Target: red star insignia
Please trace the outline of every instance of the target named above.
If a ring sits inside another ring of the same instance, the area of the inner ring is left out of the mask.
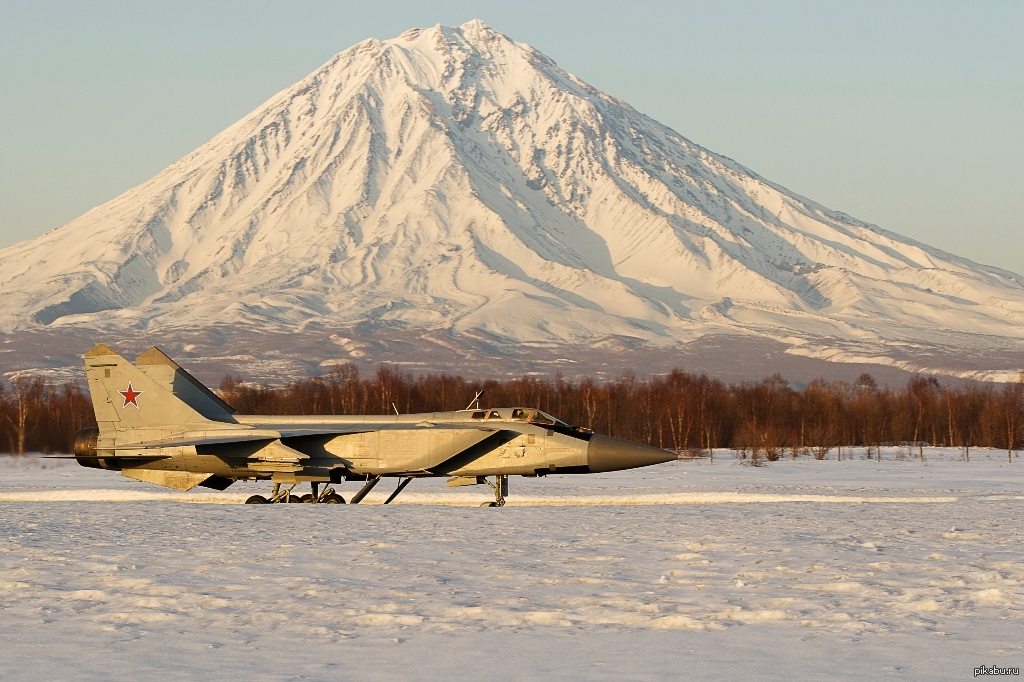
[[[138,410],[139,406],[137,401],[139,397],[143,392],[134,390],[130,381],[127,388],[125,391],[117,391],[123,397],[124,401],[122,409],[126,408],[130,404],[135,406]]]

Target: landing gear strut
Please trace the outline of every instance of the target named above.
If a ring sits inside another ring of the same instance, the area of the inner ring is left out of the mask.
[[[351,499],[351,504],[358,504],[372,489],[381,479],[381,476],[377,475],[378,476],[369,477],[364,485]]]
[[[407,477],[400,481],[395,491],[388,497],[384,503],[385,505],[391,503],[411,481],[413,477]]]
[[[508,493],[508,475],[496,475],[494,484],[485,479],[485,482],[494,490],[495,496],[495,501],[481,504],[480,507],[503,507],[506,502],[505,497]]]
[[[321,492],[319,488],[320,482],[311,482],[311,493],[300,496],[294,492],[295,484],[283,489],[281,483],[275,482],[270,498],[259,495],[254,495],[248,498],[245,504],[287,503],[291,502],[345,504],[346,500],[329,486]],[[368,477],[363,487],[351,498],[349,504],[359,504],[365,497],[380,481],[382,477],[378,475]],[[507,492],[507,476],[501,476],[497,478],[502,482],[503,488],[496,488],[496,503],[488,503],[488,506],[504,506],[504,496]],[[384,504],[390,504],[408,485],[412,481],[412,477],[406,477],[401,479],[395,491],[385,500]]]

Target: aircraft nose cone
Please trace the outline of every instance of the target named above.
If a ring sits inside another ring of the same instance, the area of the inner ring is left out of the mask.
[[[672,453],[642,444],[610,437],[598,435],[593,435],[590,440],[587,453],[589,470],[594,473],[621,470],[651,465],[674,460],[676,456]]]

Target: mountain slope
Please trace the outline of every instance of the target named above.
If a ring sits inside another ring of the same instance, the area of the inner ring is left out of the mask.
[[[546,56],[475,21],[460,26],[409,31],[390,41],[368,40],[351,47],[149,181],[40,238],[0,249],[0,329],[7,331],[53,326],[121,326],[152,330],[191,325],[286,326],[311,322],[340,329],[368,323],[483,335],[500,343],[594,343],[613,335],[669,346],[711,333],[759,335],[787,342],[796,353],[839,359],[886,356],[890,346],[952,334],[1020,338],[1024,312],[1024,286],[1017,275],[955,257],[822,207],[769,182],[727,158],[714,154],[560,69]]]

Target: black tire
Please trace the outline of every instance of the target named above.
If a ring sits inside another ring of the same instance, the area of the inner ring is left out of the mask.
[[[301,497],[297,495],[291,494],[289,494],[287,498],[287,502],[290,503],[298,503],[302,502]]]
[[[323,501],[324,503],[331,504],[346,504],[346,500],[339,494],[335,493],[330,493]]]
[[[253,495],[248,498],[245,502],[245,504],[266,504],[269,502],[268,499],[260,495]]]
[[[298,501],[305,503],[314,503],[315,500],[312,494],[305,494],[300,497]]]
[[[483,507],[498,507],[497,503],[492,501],[493,502],[488,502],[482,503],[478,506]]]

